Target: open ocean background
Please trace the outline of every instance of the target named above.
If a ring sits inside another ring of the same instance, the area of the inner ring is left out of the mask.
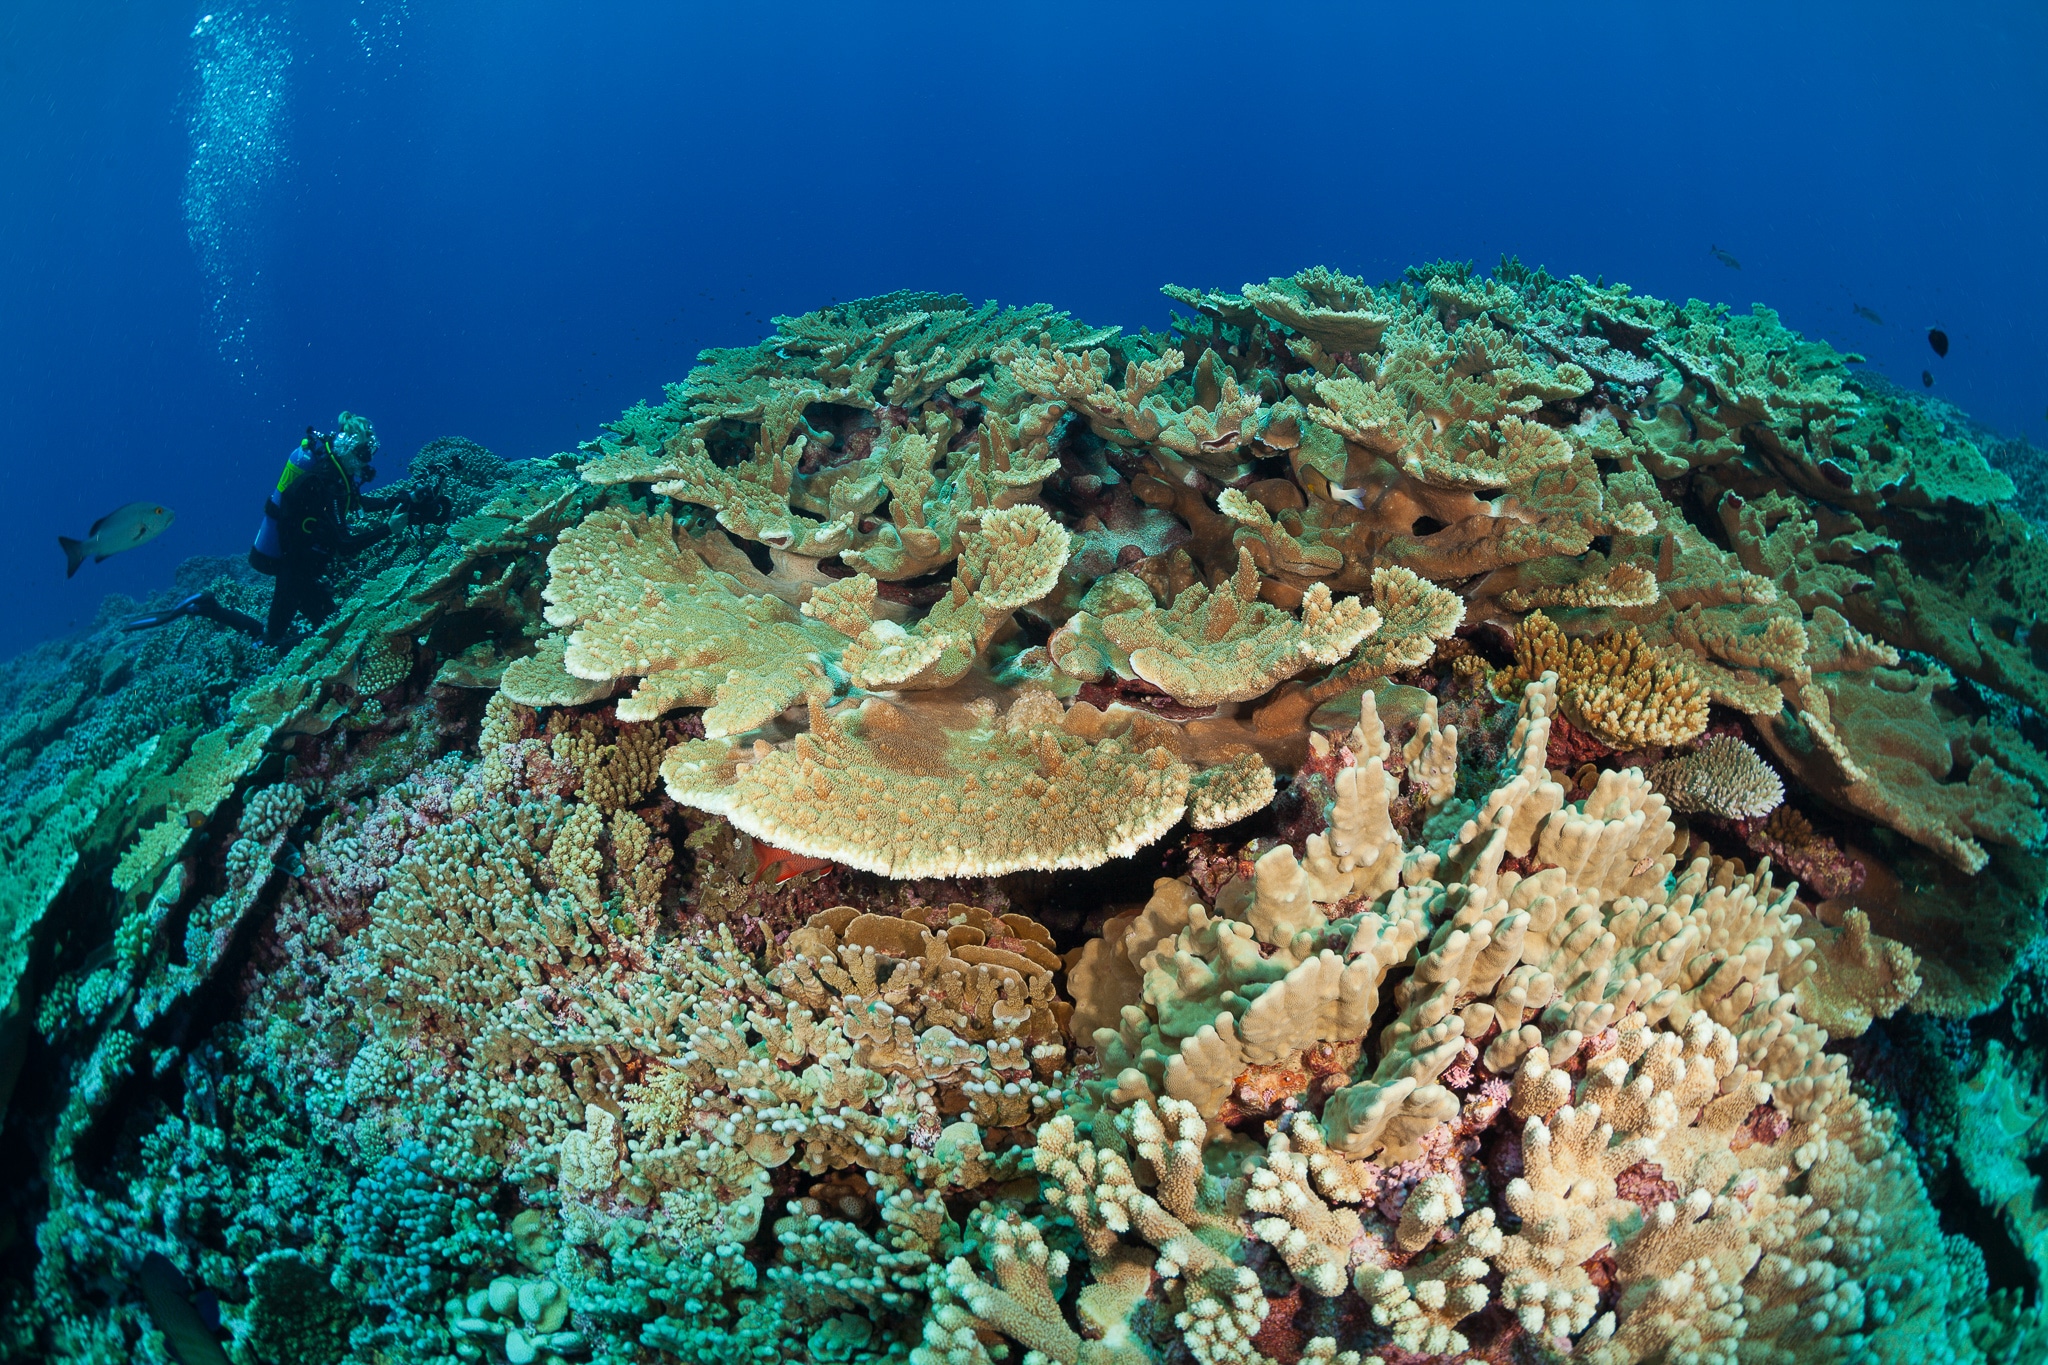
[[[1436,258],[1521,259],[1670,297],[1766,304],[1913,389],[1930,369],[1936,390],[1994,429],[2048,439],[2048,6],[2015,3],[1618,5],[747,5],[351,0],[216,5],[78,1],[0,9],[0,528],[0,654],[90,623],[103,594],[156,592],[186,555],[243,553],[279,464],[305,426],[352,408],[377,422],[388,477],[427,439],[459,433],[513,458],[564,450],[687,369],[698,349],[756,339],[771,316],[906,286],[1057,305],[1093,322],[1160,325],[1163,282],[1231,287],[1322,262],[1375,280]],[[163,500],[179,517],[162,539],[66,579],[56,539],[135,499]],[[1927,347],[1929,325],[1953,338],[1946,361]]]

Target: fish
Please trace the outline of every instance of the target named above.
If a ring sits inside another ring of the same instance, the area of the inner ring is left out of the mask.
[[[1876,325],[1883,325],[1883,319],[1876,311],[1860,304],[1852,304],[1852,310],[1854,314]]]
[[[1928,388],[1932,388],[1934,383],[1934,379],[1930,371],[1924,369],[1921,376],[1923,387]]]
[[[228,1357],[216,1338],[209,1332],[200,1312],[191,1301],[189,1283],[173,1263],[160,1253],[152,1251],[144,1257],[138,1272],[138,1279],[151,1316],[162,1333],[174,1357],[183,1365],[228,1365]]]
[[[1945,331],[1939,328],[1930,328],[1927,333],[1927,338],[1930,346],[1939,357],[1945,358],[1949,350],[1949,339]]]
[[[807,872],[832,867],[832,860],[813,857],[778,848],[756,838],[753,842],[756,858],[756,881],[767,880],[773,869],[772,883],[778,884]]]
[[[59,536],[58,541],[66,556],[67,564],[66,577],[72,577],[89,557],[97,564],[112,555],[152,541],[171,525],[176,513],[163,505],[147,502],[126,504],[93,523],[84,541]]]
[[[1740,270],[1742,267],[1740,261],[1730,253],[1714,244],[1710,249],[1711,254],[1722,264],[1729,268]]]

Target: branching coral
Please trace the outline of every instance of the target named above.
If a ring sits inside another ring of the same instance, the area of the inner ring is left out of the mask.
[[[1761,819],[1783,804],[1783,782],[1746,742],[1729,735],[1714,735],[1689,752],[1649,767],[1645,776],[1675,811],[1736,819]]]
[[[1557,674],[1562,712],[1575,726],[1620,749],[1682,743],[1699,735],[1706,725],[1708,700],[1698,679],[1686,664],[1646,646],[1633,628],[1616,638],[1596,641],[1567,638],[1543,612],[1532,612],[1516,630],[1516,664],[1495,676],[1496,690],[1510,690],[1549,673]]]
[[[1215,1324],[1219,1358],[1242,1359],[1263,1315],[1233,1298],[1232,1269],[1252,1241],[1272,1245],[1303,1290],[1330,1299],[1355,1286],[1400,1350],[1437,1353],[1479,1349],[1469,1335],[1495,1294],[1510,1316],[1485,1325],[1496,1350],[1506,1329],[1616,1362],[1649,1358],[1704,1322],[1665,1296],[1690,1273],[1721,1284],[1719,1334],[1819,1351],[1805,1308],[1825,1286],[1890,1276],[1896,1249],[1875,1240],[1816,1239],[1818,1202],[1841,1199],[1858,1219],[1872,1197],[1916,1200],[1912,1175],[1863,1134],[1875,1125],[1792,990],[1810,975],[1814,950],[1791,900],[1764,877],[1714,878],[1705,859],[1671,879],[1673,824],[1640,774],[1608,773],[1584,802],[1567,805],[1542,768],[1555,680],[1529,686],[1508,777],[1444,845],[1406,848],[1393,835],[1381,855],[1397,878],[1364,885],[1331,850],[1362,825],[1342,794],[1303,858],[1279,848],[1207,905],[1184,884],[1169,882],[1074,968],[1080,1021],[1115,1018],[1095,1031],[1103,1077],[1084,1086],[1095,1146],[1077,1149],[1061,1120],[1040,1129],[1039,1164],[1054,1202],[1086,1229],[1135,1230],[1160,1253],[1160,1275],[1185,1277],[1188,1320]],[[1272,1138],[1233,1181],[1203,1175],[1202,1152],[1262,1123]],[[1516,1174],[1478,1183],[1466,1157],[1486,1148],[1488,1130],[1514,1134]],[[1380,989],[1414,946],[1421,955],[1392,987],[1393,1019],[1369,1039]],[[1379,783],[1386,741],[1360,727],[1358,773]],[[1872,1331],[1906,1317],[1935,1322],[1938,1294],[1865,1321]]]

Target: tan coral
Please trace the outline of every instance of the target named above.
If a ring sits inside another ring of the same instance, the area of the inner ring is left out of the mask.
[[[615,684],[613,679],[584,679],[568,672],[564,661],[569,639],[557,631],[542,639],[533,654],[508,664],[501,675],[500,690],[511,700],[530,707],[579,706],[611,696]]]
[[[1141,747],[1114,735],[1094,741],[1078,737],[1074,728],[1086,722],[1043,693],[1027,693],[1000,716],[990,703],[915,709],[873,697],[843,715],[829,713],[821,694],[812,694],[812,729],[782,749],[759,743],[749,752],[722,741],[696,741],[672,749],[662,769],[671,797],[717,815],[779,848],[897,877],[992,875],[1024,868],[1090,867],[1134,851],[1165,833],[1186,810],[1191,770],[1164,748]]]
[[[571,633],[564,662],[571,675],[592,680],[641,678],[636,690],[617,705],[621,720],[649,720],[679,706],[705,706],[707,734],[732,734],[754,728],[792,703],[823,673],[820,655],[840,647],[840,636],[807,620],[778,598],[744,592],[733,577],[710,568],[687,534],[671,518],[600,510],[564,534],[549,558],[548,620]]]
[[[1245,302],[1275,321],[1305,336],[1330,353],[1376,350],[1383,332],[1393,319],[1363,280],[1317,266],[1285,279],[1275,279],[1264,285],[1246,284],[1242,290]]]
[[[1916,671],[1899,667],[1896,653],[1865,639],[1837,615],[1823,610],[1815,620],[1827,628],[1815,650],[1806,706],[1771,718],[1761,731],[1777,757],[1804,782],[1832,802],[1880,821],[1921,843],[1968,873],[1980,872],[1989,858],[1982,840],[2009,846],[2036,843],[2048,827],[2040,811],[2040,768],[2013,733],[1991,720],[1969,721],[1950,708],[1940,696],[1954,681],[1943,669]]]
[[[1758,819],[1781,806],[1785,794],[1782,780],[1746,742],[1732,736],[1716,734],[1686,753],[1651,766],[1645,775],[1676,812],[1701,813],[1727,819]]]
[[[1064,1069],[1065,1023],[1072,1009],[1054,988],[1053,974],[1061,967],[1048,931],[1024,914],[995,915],[979,907],[956,903],[945,907],[912,906],[889,915],[843,906],[817,913],[782,944],[783,960],[768,976],[778,990],[812,1010],[843,1017],[858,1063],[876,1070],[931,1080],[949,1102],[973,1095],[958,1087],[973,1083],[976,1066],[1050,1077]]]
[[[1633,628],[1596,641],[1567,637],[1543,612],[1532,612],[1516,630],[1516,664],[1495,674],[1495,690],[1507,690],[1535,680],[1546,671],[1558,674],[1562,712],[1575,726],[1621,749],[1681,743],[1699,735],[1706,726],[1708,698],[1698,678],[1684,662],[1647,646]]]
[[[1802,917],[1798,932],[1814,942],[1814,972],[1796,986],[1801,1016],[1822,1026],[1835,1040],[1862,1035],[1874,1019],[1892,1016],[1918,993],[1921,986],[1918,956],[1902,944],[1873,932],[1868,915],[1854,907],[1844,912],[1838,928],[1809,915]]]
[[[1151,360],[1131,360],[1126,366],[1121,390],[1108,380],[1110,357],[1105,349],[1079,353],[1059,349],[1043,338],[1037,347],[1008,349],[999,356],[1021,387],[1034,394],[1058,398],[1087,420],[1094,432],[1117,444],[1147,446],[1177,473],[1192,474],[1197,470],[1233,478],[1241,467],[1234,457],[1245,439],[1245,429],[1261,408],[1258,393],[1240,391],[1235,374],[1218,365],[1211,351],[1198,360],[1195,402],[1176,409],[1160,390],[1164,381],[1181,370],[1186,361],[1181,351],[1167,349]]]
[[[1027,505],[990,512],[963,541],[958,571],[947,593],[909,630],[886,618],[876,619],[876,582],[863,573],[818,590],[802,605],[803,614],[822,620],[850,639],[838,660],[855,685],[872,691],[944,687],[962,678],[1015,611],[1050,593],[1069,554],[1070,538],[1039,506]]]
[[[1097,617],[1084,608],[1055,635],[1050,648],[1064,671],[1085,681],[1110,671],[1143,680],[1185,704],[1206,706],[1256,698],[1309,667],[1335,665],[1382,626],[1380,614],[1356,598],[1333,600],[1327,588],[1317,585],[1305,596],[1299,617],[1259,601],[1260,576],[1248,551],[1240,550],[1237,574],[1214,590],[1200,583],[1181,592],[1170,607],[1136,606]],[[1098,604],[1113,591],[1134,597],[1135,591],[1099,585],[1089,598]]]

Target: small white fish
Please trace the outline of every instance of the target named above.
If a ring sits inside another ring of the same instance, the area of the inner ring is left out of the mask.
[[[137,502],[122,506],[94,523],[83,541],[61,536],[57,539],[67,558],[67,578],[72,577],[89,557],[97,564],[112,555],[152,541],[172,524],[176,513],[163,505],[146,502]]]
[[[1336,500],[1347,503],[1363,511],[1371,510],[1367,501],[1367,491],[1364,487],[1352,489],[1343,488],[1333,483],[1329,484],[1330,495]]]

